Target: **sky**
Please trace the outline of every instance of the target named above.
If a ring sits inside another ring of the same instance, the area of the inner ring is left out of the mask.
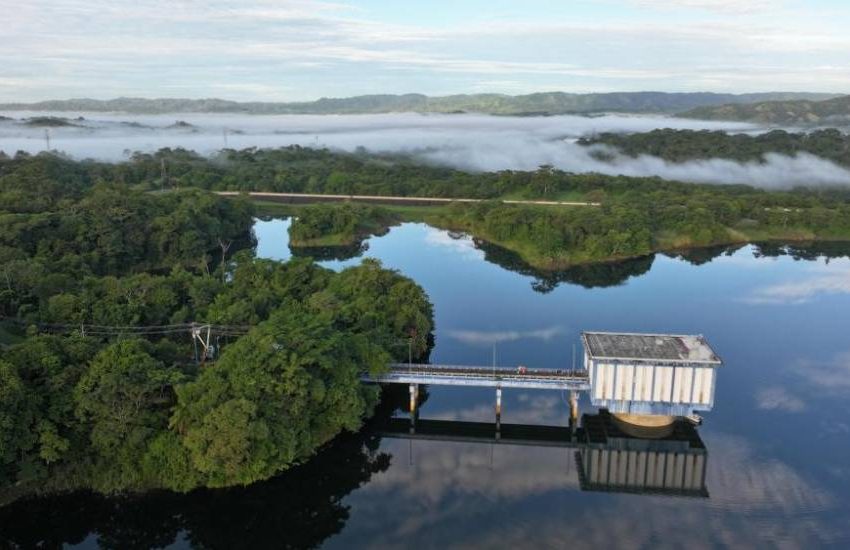
[[[418,92],[433,95],[488,92],[518,94],[542,91],[591,92],[654,90],[736,92],[773,91],[812,91],[850,94],[850,3],[846,0],[365,0],[353,1],[259,0],[0,0],[0,101],[30,101],[76,97],[216,97],[238,100],[308,100],[365,94]]]

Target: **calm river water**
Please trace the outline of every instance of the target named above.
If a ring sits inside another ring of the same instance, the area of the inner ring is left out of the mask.
[[[489,365],[494,357],[501,366],[569,367],[582,330],[702,333],[726,362],[719,372],[715,407],[698,431],[707,450],[706,498],[656,494],[633,494],[583,489],[574,449],[382,438],[369,429],[342,437],[309,463],[272,480],[244,488],[177,495],[166,493],[111,499],[83,494],[24,501],[0,510],[0,538],[26,547],[119,548],[270,548],[591,547],[850,547],[850,259],[850,244],[787,248],[754,246],[694,252],[678,257],[662,256],[541,276],[510,254],[425,225],[407,223],[368,241],[358,258],[323,261],[335,270],[373,256],[424,286],[435,306],[436,340],[432,362]],[[484,389],[431,388],[421,409],[421,419],[492,421],[494,394]],[[505,390],[502,422],[567,426],[569,409],[562,395],[544,391]],[[284,260],[290,257],[286,219],[257,222],[258,255]],[[596,413],[584,397],[582,413]]]

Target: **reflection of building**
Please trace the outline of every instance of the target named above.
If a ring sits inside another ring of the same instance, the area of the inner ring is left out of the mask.
[[[620,425],[614,416],[604,410],[596,415],[582,415],[582,429],[579,435],[579,449],[576,453],[581,486],[583,490],[666,494],[680,496],[707,497],[706,479],[707,451],[694,426],[686,420],[677,420],[663,437],[647,439],[630,435],[629,425]]]
[[[604,407],[615,413],[637,415],[687,416],[696,411],[710,410],[713,406],[716,375],[715,371],[722,363],[702,336],[691,336],[586,332],[582,334],[585,351],[585,366],[589,376],[591,391],[591,403],[597,407]]]
[[[393,418],[376,429],[379,436],[415,440],[489,444],[496,445],[566,448],[576,449],[575,456],[582,490],[595,491],[661,494],[675,496],[708,497],[706,482],[707,451],[694,425],[686,420],[678,419],[663,433],[655,431],[652,438],[645,437],[631,425],[620,423],[614,415],[603,409],[597,414],[583,414],[580,426],[569,427],[438,420]]]

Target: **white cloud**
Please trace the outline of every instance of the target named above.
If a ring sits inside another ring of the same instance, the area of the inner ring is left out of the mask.
[[[801,377],[806,385],[816,387],[821,393],[845,395],[850,394],[850,351],[834,355],[830,360],[815,360],[807,359],[799,361],[791,370]]]
[[[805,403],[797,397],[791,394],[784,387],[775,386],[759,389],[756,393],[756,403],[758,408],[764,410],[778,410],[786,412],[802,412],[805,408]]]
[[[480,91],[484,82],[491,83],[486,91],[507,92],[553,89],[572,91],[655,89],[741,91],[802,87],[828,91],[850,90],[850,39],[839,22],[850,15],[845,8],[831,14],[822,9],[778,10],[775,2],[712,0],[631,0],[632,4],[654,8],[626,20],[615,8],[603,16],[578,2],[567,17],[551,12],[560,8],[531,1],[521,16],[492,18],[488,11],[459,6],[437,22],[426,17],[386,18],[380,9],[367,10],[352,3],[299,0],[125,1],[34,0],[23,3],[0,0],[0,12],[6,16],[0,29],[0,62],[5,76],[23,83],[0,91],[0,99],[15,100],[52,98],[73,95],[154,95],[166,93],[177,85],[190,96],[200,97],[216,83],[243,78],[278,89],[277,99],[306,99],[362,93]],[[271,98],[264,90],[231,90],[231,98]],[[50,87],[43,86],[41,74],[55,75],[58,83]],[[675,14],[658,13],[675,7]]]
[[[563,449],[496,446],[427,441],[384,443],[394,457],[390,470],[374,475],[371,482],[347,499],[358,515],[334,543],[339,547],[350,547],[360,540],[381,548],[405,548],[412,539],[422,546],[466,547],[563,547],[565,539],[575,546],[593,548],[650,547],[661,545],[667,547],[768,546],[781,540],[788,548],[835,544],[840,536],[826,514],[835,510],[836,500],[829,490],[780,459],[765,458],[748,439],[719,433],[702,434],[708,448],[707,479],[710,499],[679,499],[645,495],[580,495],[572,452]],[[488,517],[488,532],[468,529],[469,521]],[[456,411],[455,418],[478,419],[478,410]],[[398,520],[390,525],[384,520],[389,509]],[[550,399],[544,409],[563,406]],[[587,499],[598,500],[593,506],[583,506]]]
[[[465,234],[446,231],[427,226],[425,227],[425,243],[428,245],[443,248],[448,248],[461,255],[461,257],[471,259],[484,259],[484,252],[476,247],[471,237]]]
[[[842,270],[837,272],[811,276],[805,279],[770,285],[758,289],[750,296],[745,298],[745,302],[755,304],[799,304],[809,302],[817,298],[831,295],[850,294],[850,270]]]
[[[643,6],[665,10],[678,9],[696,9],[724,13],[740,14],[745,13],[763,12],[776,9],[779,4],[784,4],[783,0],[628,0],[632,3]]]
[[[447,330],[446,335],[451,338],[466,344],[477,345],[489,345],[527,339],[536,339],[544,341],[549,341],[565,332],[565,328],[561,326],[553,326],[540,329],[524,331],[486,331],[464,330]]]

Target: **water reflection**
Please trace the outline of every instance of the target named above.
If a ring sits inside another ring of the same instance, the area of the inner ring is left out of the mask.
[[[360,257],[370,248],[367,242],[358,242],[351,245],[345,245],[329,247],[314,246],[289,247],[293,257],[307,257],[312,258],[317,261],[344,261]]]
[[[387,387],[377,416],[360,433],[343,433],[307,463],[270,480],[245,487],[214,490],[197,490],[185,495],[164,491],[145,494],[109,497],[88,492],[28,498],[0,508],[0,542],[16,548],[57,548],[69,545],[122,549],[163,547],[222,548],[313,548],[343,530],[351,514],[344,497],[402,458],[380,450],[382,438],[502,445],[516,449],[531,447],[565,448],[573,452],[580,490],[695,496],[705,496],[705,447],[692,425],[682,420],[671,433],[656,439],[641,439],[620,430],[606,411],[583,415],[580,426],[500,424],[445,420],[417,420],[413,429],[409,419],[391,416],[405,404],[404,387]],[[543,468],[537,482],[543,487],[573,489],[575,474],[566,463],[562,473],[554,476],[551,468]],[[539,455],[513,452],[518,460],[532,460]],[[562,459],[550,454],[557,464]],[[639,476],[634,468],[644,468]],[[516,481],[528,476],[516,476]]]
[[[830,272],[841,275],[847,262],[822,260],[850,256],[849,243],[827,243],[725,247],[651,256],[631,263],[603,265],[552,278],[515,263],[497,262],[482,243],[421,225],[407,224],[369,241],[363,255],[377,258],[423,285],[436,306],[437,336],[433,362],[488,363],[496,341],[499,364],[563,368],[571,363],[571,343],[581,329],[706,333],[729,365],[719,378],[717,407],[697,431],[706,448],[706,498],[670,498],[639,487],[641,494],[631,494],[616,477],[593,478],[595,470],[575,461],[576,448],[398,438],[375,432],[344,435],[308,463],[270,481],[239,489],[107,498],[86,493],[25,500],[0,508],[0,546],[60,548],[64,543],[86,547],[137,548],[172,544],[178,548],[270,547],[383,548],[434,547],[723,547],[850,547],[850,425],[850,346],[846,334],[850,316],[850,294],[838,293],[800,303],[753,304],[743,300],[760,289]],[[481,423],[493,443],[493,393],[442,388],[420,393],[424,427],[429,420]],[[568,406],[555,392],[506,392],[503,426],[539,424],[567,431]],[[282,259],[290,258],[285,221],[258,224],[259,255]],[[614,456],[661,444],[616,435],[612,430],[597,447]],[[689,441],[672,441],[653,453],[693,456]],[[392,410],[407,405],[406,387],[397,398]],[[336,269],[360,260],[323,263]]]
[[[850,258],[850,242],[842,241],[819,241],[817,242],[802,242],[789,244],[777,243],[759,243],[756,247],[754,255],[757,257],[775,257],[788,256],[798,261],[803,260],[811,261],[821,258],[831,259],[840,258]]]
[[[159,548],[174,544],[178,547],[195,548],[314,548],[327,538],[341,531],[349,517],[349,508],[342,503],[345,496],[370,480],[373,475],[389,468],[392,456],[379,450],[381,437],[373,430],[367,428],[358,433],[342,433],[308,462],[270,480],[245,487],[210,490],[198,490],[185,494],[162,491],[140,495],[106,496],[84,491],[65,494],[22,499],[0,509],[0,547],[43,548],[60,548],[67,544],[114,549]],[[394,393],[388,393],[375,417],[385,419],[404,398],[397,399]]]
[[[579,285],[585,288],[601,288],[620,285],[626,282],[630,278],[647,273],[652,266],[655,255],[650,255],[634,259],[616,262],[606,262],[572,267],[564,270],[550,271],[539,270],[531,266],[517,254],[511,251],[479,239],[474,239],[475,245],[484,252],[486,261],[506,269],[534,279],[531,286],[536,292],[545,293],[553,291],[559,284],[564,283]]]
[[[678,419],[662,433],[650,434],[636,434],[604,409],[594,414],[583,414],[579,425],[561,426],[526,424],[502,424],[453,420],[393,418],[375,428],[381,436],[401,439],[531,447],[543,447],[576,449],[574,454],[581,490],[695,497],[709,497],[706,485],[707,450],[694,425],[685,419]]]
[[[722,256],[731,256],[744,247],[743,243],[736,245],[721,245],[682,250],[666,253],[668,257],[680,259],[685,261],[692,265],[699,266],[710,262],[716,258]]]

